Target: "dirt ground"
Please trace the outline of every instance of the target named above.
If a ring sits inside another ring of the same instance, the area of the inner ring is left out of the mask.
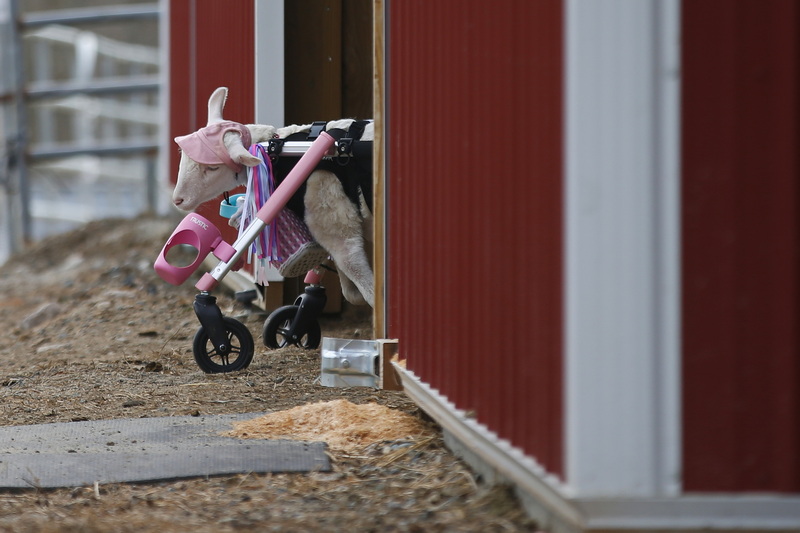
[[[268,350],[259,338],[265,315],[247,312],[223,287],[214,292],[224,313],[245,322],[256,340],[255,358],[247,370],[229,374],[204,374],[195,363],[190,346],[198,324],[191,307],[195,295],[194,278],[176,288],[158,278],[151,265],[179,218],[95,221],[78,230],[42,241],[0,267],[0,326],[5,335],[0,358],[0,423],[4,426],[124,418],[279,411],[306,404],[343,398],[357,404],[374,402],[426,419],[404,393],[362,388],[330,388],[319,385],[320,352],[297,349]],[[429,421],[436,437],[417,441],[372,443],[355,453],[330,452],[334,471],[299,474],[239,475],[142,484],[120,484],[52,490],[0,491],[0,531],[31,532],[62,531],[172,532],[281,531],[535,531],[536,527],[507,488],[487,486],[444,447],[438,429]],[[371,338],[370,314],[351,310],[321,320],[324,337]]]

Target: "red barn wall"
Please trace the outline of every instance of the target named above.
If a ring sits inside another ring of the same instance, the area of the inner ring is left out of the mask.
[[[431,2],[405,0],[388,4],[387,72],[388,84],[387,157],[388,222],[387,257],[388,334],[397,338],[408,368],[462,409],[474,411],[478,420],[558,474],[562,472],[562,112],[562,6],[560,1],[509,0],[499,5],[480,1],[446,0]]]
[[[207,101],[213,90],[220,86],[229,87],[229,98],[223,114],[224,118],[250,124],[254,119],[254,78],[255,74],[254,19],[254,0],[238,0],[232,3],[195,0],[170,0],[169,35],[170,56],[169,79],[169,102],[170,138],[184,135],[206,125],[207,117]],[[235,241],[236,233],[218,214],[218,201],[206,203],[198,211],[212,220],[224,233],[229,242]],[[169,171],[173,183],[177,176],[179,156],[176,144],[170,155]]]
[[[682,3],[682,107],[683,374],[684,488],[688,491],[800,491],[800,318],[799,220],[800,182],[798,173],[800,70],[798,51],[800,28],[800,5],[793,0],[690,0]]]

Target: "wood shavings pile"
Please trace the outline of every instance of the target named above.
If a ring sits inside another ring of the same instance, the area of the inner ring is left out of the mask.
[[[326,442],[330,448],[347,452],[354,452],[376,442],[431,436],[431,431],[424,423],[412,416],[376,403],[357,405],[343,399],[305,405],[269,414],[247,421],[234,423],[234,430],[225,434],[230,437],[260,439],[283,439]]]

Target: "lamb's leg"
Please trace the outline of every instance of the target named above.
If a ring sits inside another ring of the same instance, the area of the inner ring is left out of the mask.
[[[343,295],[347,301],[355,305],[362,305],[367,304],[372,305],[372,302],[367,301],[365,297],[354,282],[345,273],[343,267],[338,267],[338,275]]]
[[[361,219],[357,207],[348,199],[337,177],[330,172],[318,170],[312,173],[308,180],[304,199],[306,212],[305,220],[312,235],[317,242],[330,253],[337,266],[345,299],[352,303],[374,305],[374,286],[373,273],[365,250]]]

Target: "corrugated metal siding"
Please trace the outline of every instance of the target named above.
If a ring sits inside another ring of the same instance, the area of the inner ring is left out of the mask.
[[[800,337],[800,270],[797,259],[800,252],[798,130],[800,4],[791,0],[766,2],[717,0],[683,1],[683,267],[684,489],[688,491],[800,491]]]
[[[225,118],[249,124],[254,118],[254,17],[253,0],[239,0],[235,4],[194,0],[170,0],[170,40],[169,97],[170,137],[184,135],[206,125],[207,117],[207,101],[213,90],[220,86],[229,87],[229,98],[224,111]],[[217,224],[229,240],[235,239],[236,234],[218,214],[218,207],[209,202],[198,210]],[[170,176],[173,183],[177,175],[179,154],[176,146],[170,154]]]
[[[544,464],[549,471],[562,474],[562,6],[560,1],[509,0],[499,5],[478,1],[454,0],[431,2],[405,0],[389,3],[388,67],[388,242],[387,275],[389,336],[397,337],[409,368],[461,408],[475,411],[478,420]]]

